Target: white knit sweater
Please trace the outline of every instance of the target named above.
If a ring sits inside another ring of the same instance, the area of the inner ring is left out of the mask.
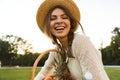
[[[109,79],[104,69],[103,63],[102,62],[100,50],[99,52],[93,45],[89,39],[89,38],[84,35],[79,35],[81,34],[76,33],[74,37],[74,39],[72,45],[73,56],[76,58],[69,58],[68,67],[72,76],[77,80],[83,80],[84,77],[84,80],[109,80]],[[35,80],[42,80],[47,76],[54,75],[53,70],[54,72],[54,65],[53,67],[54,62],[54,58],[56,58],[57,54],[52,52],[49,56],[46,62],[45,63],[44,68],[43,66],[40,72],[39,72],[35,78]]]

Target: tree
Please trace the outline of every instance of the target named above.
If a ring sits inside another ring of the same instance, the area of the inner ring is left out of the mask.
[[[102,48],[101,50],[102,54],[102,57],[104,65],[110,65],[114,64],[114,60],[112,52],[111,46],[107,46],[106,48]]]
[[[18,36],[10,35],[5,35],[7,36],[2,36],[2,40],[4,41],[8,41],[10,44],[13,50],[11,51],[14,53],[19,53],[17,54],[22,53],[26,53],[33,52],[33,48],[31,44],[30,44],[25,40],[22,38]]]
[[[105,48],[102,48],[101,51],[103,54],[103,63],[106,64],[119,65],[120,63],[120,28],[116,27],[115,27],[113,31],[112,30],[113,36],[111,37],[111,41],[110,45]]]
[[[25,53],[31,53],[33,50],[32,45],[30,44],[25,40],[20,37],[11,35],[5,35],[7,36],[2,36],[2,38],[0,40],[0,59],[3,65],[16,65],[16,61],[18,57],[18,53],[22,52]]]
[[[0,38],[0,60],[2,63],[2,65],[10,65],[12,60],[14,60],[16,55],[10,51],[12,51],[12,50],[11,46],[8,41],[2,41]]]
[[[110,43],[112,50],[112,54],[115,54],[113,56],[115,59],[116,64],[120,64],[120,28],[116,27],[115,28],[112,32],[114,34],[111,39],[111,45]]]
[[[35,54],[31,53],[28,53],[30,54],[19,55],[17,62],[18,65],[21,66],[33,66],[33,65],[35,61],[38,57],[38,56],[42,54],[38,53],[33,53]],[[44,56],[43,57],[38,63],[37,66],[43,66],[45,62],[48,57],[49,54],[48,54]]]

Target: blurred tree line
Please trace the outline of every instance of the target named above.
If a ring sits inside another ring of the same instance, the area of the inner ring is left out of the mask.
[[[15,65],[24,66],[33,66],[33,64],[36,59],[40,54],[41,53],[35,53],[33,52],[33,48],[32,44],[30,44],[25,40],[22,38],[18,36],[10,35],[5,35],[7,36],[2,36],[2,38],[0,38],[0,60],[2,64],[2,66],[17,66]],[[110,45],[109,45],[104,48],[100,48],[100,49],[102,53],[102,57],[104,65],[119,65],[120,63],[120,28],[117,27],[116,26],[112,32],[113,36],[112,34]],[[47,55],[45,56],[44,56],[40,62],[39,61],[38,66],[43,66],[45,61],[48,57],[48,55]],[[25,54],[20,54],[20,53],[24,53]]]
[[[0,61],[2,64],[2,66],[17,66],[15,65],[24,66],[33,66],[33,64],[36,59],[40,54],[41,53],[35,53],[33,52],[33,48],[32,44],[30,44],[25,40],[22,38],[18,36],[10,35],[5,35],[4,37],[3,35],[1,39],[0,37]],[[38,64],[38,66],[40,66],[44,65],[44,61],[47,59],[48,55],[46,55],[46,56],[42,58],[42,59]]]
[[[112,34],[110,45],[105,47],[106,48],[101,48],[103,63],[106,65],[120,65],[120,27],[115,27],[113,31],[112,32],[113,36]]]

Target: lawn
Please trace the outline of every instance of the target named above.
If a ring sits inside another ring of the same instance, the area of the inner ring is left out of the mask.
[[[31,78],[31,68],[3,68],[5,69],[0,69],[0,80],[30,80]],[[106,71],[108,75],[110,78],[110,80],[120,80],[120,68],[106,68]],[[41,69],[39,68],[37,68],[36,73]]]
[[[31,72],[32,68],[3,68],[5,69],[0,69],[0,80],[31,80]],[[36,71],[36,73],[41,69],[39,68],[37,68]]]
[[[106,71],[110,79],[111,80],[120,80],[120,68],[106,68]]]

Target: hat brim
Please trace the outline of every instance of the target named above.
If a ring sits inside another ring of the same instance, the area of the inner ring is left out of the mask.
[[[73,0],[45,0],[40,6],[38,9],[36,17],[37,23],[42,32],[44,32],[44,23],[46,16],[50,9],[54,6],[60,5],[65,7],[69,10],[73,17],[76,17],[74,18],[78,21],[80,21],[80,13],[79,9],[75,3],[74,4]],[[76,27],[78,27],[77,25]]]

